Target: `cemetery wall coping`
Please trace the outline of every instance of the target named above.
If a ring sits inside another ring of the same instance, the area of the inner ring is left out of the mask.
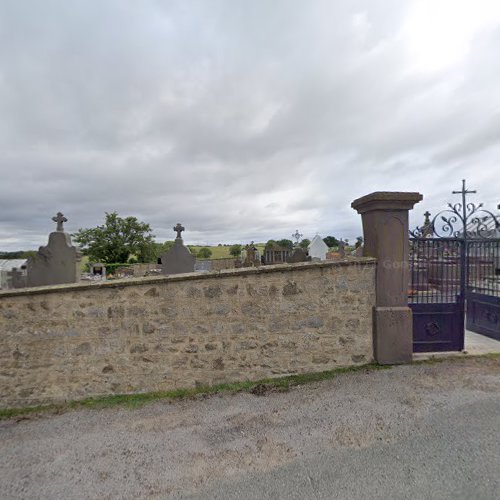
[[[170,282],[197,280],[271,273],[293,271],[307,270],[313,268],[323,268],[366,265],[370,266],[376,264],[377,259],[369,257],[350,257],[344,259],[333,261],[290,263],[247,268],[229,269],[204,273],[191,273],[162,276],[131,278],[99,282],[67,284],[37,287],[0,291],[0,300],[7,297],[36,295],[65,292],[84,291],[91,289],[102,288],[121,288],[131,286],[147,285]]]

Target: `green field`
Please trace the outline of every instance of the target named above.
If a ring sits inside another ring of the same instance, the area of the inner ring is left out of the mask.
[[[230,246],[213,246],[205,245],[207,246],[197,245],[187,245],[191,248],[195,249],[196,253],[200,249],[205,247],[210,249],[212,251],[212,255],[209,259],[219,259],[230,258],[232,257],[229,252]],[[265,245],[264,243],[258,243],[254,244],[258,249],[262,255]]]

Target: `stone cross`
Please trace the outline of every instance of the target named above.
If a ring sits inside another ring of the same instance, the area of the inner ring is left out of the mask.
[[[177,234],[176,238],[180,239],[182,238],[181,234],[185,229],[180,223],[176,223],[178,224],[172,229],[177,232]]]
[[[57,223],[56,231],[60,232],[64,232],[63,222],[67,222],[67,218],[60,212],[58,212],[56,216],[52,218],[53,221]]]
[[[303,236],[300,232],[299,234],[298,228],[295,233],[291,235],[293,239],[294,238],[296,240],[295,245],[298,246],[300,238]]]

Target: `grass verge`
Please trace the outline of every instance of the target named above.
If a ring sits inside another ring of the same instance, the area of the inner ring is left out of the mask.
[[[355,372],[367,372],[375,370],[386,369],[391,367],[373,363],[358,366],[344,367],[322,372],[299,374],[275,378],[268,378],[255,381],[247,381],[231,383],[226,383],[210,386],[203,386],[166,391],[132,394],[110,395],[95,397],[64,403],[34,406],[33,407],[0,409],[0,420],[17,417],[21,417],[44,412],[60,413],[71,410],[84,408],[89,409],[99,409],[119,406],[131,408],[137,408],[154,401],[165,399],[176,400],[190,398],[200,395],[209,395],[219,393],[253,392],[257,394],[285,391],[294,386],[331,379],[340,374]]]
[[[201,395],[208,395],[220,393],[234,394],[240,392],[251,392],[257,395],[261,395],[270,392],[279,392],[288,390],[290,387],[332,379],[343,373],[364,372],[386,369],[391,369],[394,365],[381,365],[373,363],[363,365],[344,367],[322,372],[299,374],[275,378],[268,378],[255,381],[247,381],[189,388],[184,388],[167,391],[132,394],[110,395],[95,397],[63,403],[20,408],[0,409],[0,420],[18,417],[26,417],[31,414],[50,413],[57,414],[76,409],[103,409],[118,406],[130,408],[137,408],[154,401],[167,399],[172,400],[186,399]],[[413,361],[410,365],[433,364],[445,362],[461,362],[473,359],[500,359],[500,352],[481,355],[469,355],[461,357],[454,356],[444,357],[433,357],[429,359]]]

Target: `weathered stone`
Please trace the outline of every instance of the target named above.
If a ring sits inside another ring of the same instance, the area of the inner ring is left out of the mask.
[[[284,287],[282,292],[283,296],[289,296],[298,294],[300,291],[296,282],[292,281],[288,281]]]
[[[365,362],[366,360],[366,356],[363,354],[359,355],[352,355],[351,357],[352,361],[356,363]]]
[[[195,256],[191,254],[188,248],[184,246],[182,238],[178,237],[175,241],[175,243],[169,251],[161,255],[160,258],[162,266],[162,273],[166,275],[171,275],[185,273],[190,273],[194,272],[195,260]]]
[[[108,306],[107,313],[108,318],[123,318],[125,314],[125,311],[123,306],[119,305],[113,305],[109,307]]]
[[[238,284],[231,286],[226,289],[226,293],[229,295],[236,295],[238,292]]]
[[[102,372],[102,373],[106,374],[107,373],[113,373],[115,371],[112,365],[107,365],[103,367]]]
[[[146,345],[142,344],[134,344],[130,349],[130,353],[143,353],[148,351],[148,349]]]
[[[31,287],[60,284],[75,283],[79,281],[80,277],[80,253],[78,249],[72,245],[70,235],[64,231],[61,220],[66,220],[62,214],[58,213],[53,220],[58,222],[57,230],[49,235],[48,246],[41,246],[36,254],[28,259],[27,264],[27,286]]]
[[[222,291],[220,286],[216,285],[212,286],[209,286],[204,288],[204,296],[208,298],[214,298],[219,297],[222,295]]]
[[[151,334],[155,332],[155,326],[149,323],[144,323],[142,329],[144,334]]]
[[[301,327],[313,328],[315,329],[320,328],[324,326],[324,322],[322,318],[318,317],[311,317],[301,322]]]
[[[325,364],[329,362],[330,361],[330,357],[328,355],[324,354],[318,354],[313,356],[312,361],[315,364]]]
[[[87,355],[91,353],[91,347],[90,343],[86,342],[81,344],[76,348],[74,349],[73,354],[78,356],[83,355]]]
[[[157,288],[154,287],[148,290],[148,291],[144,293],[145,296],[150,297],[159,297],[159,293],[157,289]]]
[[[33,404],[34,396],[20,398],[19,391],[35,389],[35,397],[42,402],[68,400],[117,392],[168,390],[193,385],[197,379],[208,383],[260,379],[277,374],[325,370],[335,367],[369,362],[372,358],[371,315],[374,302],[374,263],[362,260],[340,266],[335,263],[282,265],[279,269],[266,268],[234,271],[227,274],[164,278],[144,278],[140,281],[118,283],[108,282],[49,290],[0,292],[0,367],[0,407]],[[348,288],[340,297],[334,285],[341,279]],[[205,297],[204,289],[222,290],[220,297]],[[85,344],[76,363],[74,350]],[[288,287],[295,293],[285,296],[281,294]],[[146,293],[155,287],[158,296],[150,296]],[[363,356],[366,360],[354,361],[352,356]],[[9,320],[2,315],[6,310],[11,312]],[[27,304],[35,304],[35,311],[28,308]],[[168,379],[161,375],[168,369]],[[201,293],[188,293],[191,288]]]
[[[215,359],[212,365],[212,368],[215,370],[224,370],[225,366],[222,358],[219,358]]]

